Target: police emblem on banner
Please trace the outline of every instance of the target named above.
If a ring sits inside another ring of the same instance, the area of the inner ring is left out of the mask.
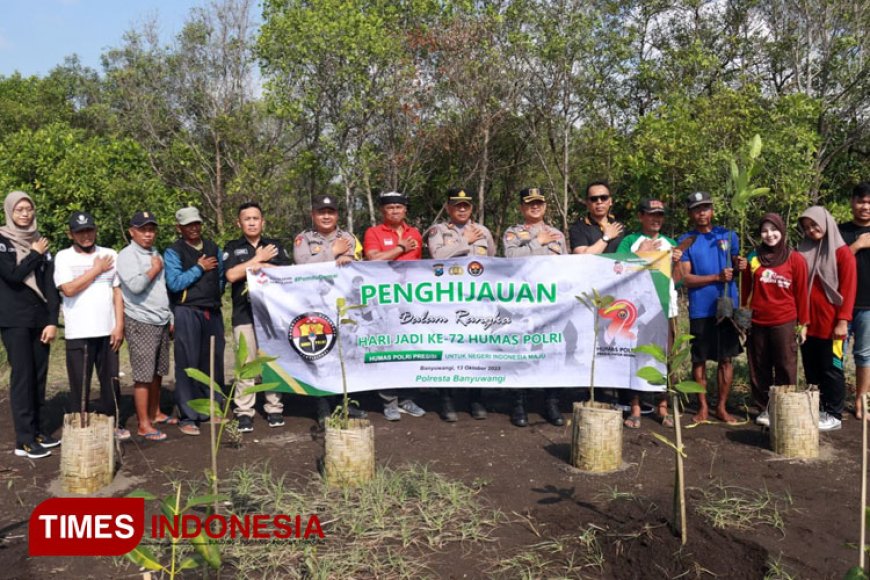
[[[483,265],[479,262],[473,261],[468,264],[467,269],[468,273],[472,276],[479,276],[483,273],[484,269]]]
[[[288,333],[288,341],[299,356],[308,361],[313,361],[321,358],[330,352],[334,345],[337,337],[335,325],[329,317],[319,312],[308,312],[293,318]]]

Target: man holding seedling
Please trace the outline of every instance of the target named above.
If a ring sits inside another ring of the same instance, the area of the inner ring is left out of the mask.
[[[694,229],[680,237],[679,242],[694,236],[695,242],[684,251],[680,262],[684,284],[688,288],[690,327],[690,333],[694,336],[691,347],[693,380],[706,387],[706,362],[712,360],[717,362],[717,380],[719,395],[715,414],[721,421],[732,424],[737,420],[727,412],[727,401],[733,379],[732,358],[742,351],[736,328],[730,318],[717,318],[717,304],[720,300],[729,301],[733,308],[737,308],[737,289],[734,276],[735,267],[742,270],[746,259],[739,257],[739,241],[735,232],[713,225],[714,214],[712,198],[708,192],[694,192],[687,197],[687,209]],[[699,411],[694,417],[695,423],[709,420],[709,410],[706,394],[699,394]]]
[[[247,352],[247,362],[254,360],[257,354],[257,340],[254,330],[252,308],[247,287],[247,269],[256,272],[265,267],[290,265],[290,255],[278,240],[262,237],[265,221],[261,207],[256,202],[247,202],[239,205],[237,224],[243,235],[225,246],[223,254],[226,281],[231,284],[233,337],[237,345],[244,336]],[[254,379],[238,379],[234,394],[235,412],[239,433],[253,432],[253,421],[255,413],[256,394],[245,394],[244,390],[256,384]],[[269,427],[280,427],[284,425],[281,393],[265,392],[266,402],[264,406]]]

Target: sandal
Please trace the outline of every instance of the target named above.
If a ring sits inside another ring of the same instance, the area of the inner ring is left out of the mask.
[[[115,438],[119,441],[127,441],[131,439],[131,435],[130,431],[124,428],[116,428],[114,431]]]
[[[182,433],[186,435],[195,436],[200,435],[200,431],[199,427],[194,424],[182,424],[179,428]]]
[[[146,441],[162,441],[167,439],[167,435],[160,430],[156,430],[151,432],[143,434],[139,434],[140,438]]]
[[[176,425],[180,422],[177,417],[170,416],[165,414],[162,418],[156,419],[152,421],[153,424],[164,425]]]
[[[668,414],[666,415],[658,415],[658,418],[662,426],[664,427],[673,429],[675,426],[674,420],[672,415]]]
[[[624,421],[624,426],[630,429],[640,429],[641,417],[637,416],[628,416]]]

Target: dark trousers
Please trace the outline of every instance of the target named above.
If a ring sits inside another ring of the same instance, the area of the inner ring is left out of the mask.
[[[791,321],[785,324],[774,326],[763,326],[753,325],[749,333],[747,355],[752,396],[755,404],[765,410],[769,401],[769,390],[771,386],[788,385],[795,385],[797,381],[797,343],[795,333],[796,321]]]
[[[195,368],[209,376],[210,337],[215,336],[215,346],[213,379],[219,389],[215,394],[216,405],[223,406],[224,371],[223,360],[225,347],[224,326],[220,310],[203,310],[193,307],[178,305],[174,309],[175,323],[174,348],[175,368],[175,401],[179,409],[181,422],[187,424],[208,420],[208,416],[195,412],[188,404],[190,400],[202,398],[209,399],[209,387],[188,377],[184,369]]]
[[[470,389],[465,389],[468,393],[469,404],[477,402],[482,403],[482,388],[472,388]],[[454,399],[462,389],[454,388],[448,388],[444,389],[440,389],[442,399]]]
[[[842,417],[845,401],[845,380],[843,368],[843,354],[844,342],[812,337],[808,337],[806,341],[801,347],[804,369],[807,383],[819,386],[822,410],[839,419]]]
[[[80,412],[82,404],[82,392],[85,388],[84,401],[90,400],[90,388],[93,372],[96,367],[100,388],[99,407],[95,410],[101,414],[117,417],[120,396],[119,379],[119,354],[111,349],[109,336],[66,340],[66,364],[70,389],[72,412]]]
[[[4,328],[0,330],[11,368],[10,385],[10,400],[14,427],[16,434],[16,445],[31,444],[42,430],[41,419],[41,412],[45,402],[45,393],[50,347],[40,341],[43,328]]]

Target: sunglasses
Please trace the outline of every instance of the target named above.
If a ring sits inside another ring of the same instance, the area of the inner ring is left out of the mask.
[[[608,195],[601,195],[597,196],[592,196],[588,197],[588,201],[593,203],[604,202],[602,201],[607,201],[611,197]]]

